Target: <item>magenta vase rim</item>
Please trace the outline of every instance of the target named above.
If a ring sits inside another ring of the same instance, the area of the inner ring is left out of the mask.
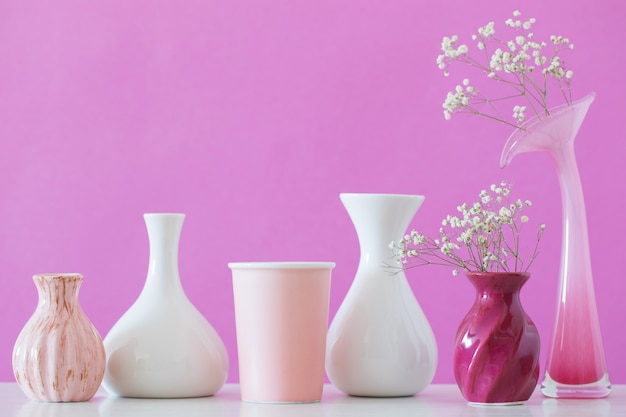
[[[478,276],[485,277],[492,276],[490,277],[496,276],[517,277],[519,276],[530,277],[530,272],[526,272],[520,271],[521,272],[507,271],[467,271],[466,274],[468,276]]]

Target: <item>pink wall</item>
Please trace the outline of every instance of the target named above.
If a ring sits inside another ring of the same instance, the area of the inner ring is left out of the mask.
[[[126,1],[92,2],[61,0],[53,2],[0,1],[0,202],[0,258],[2,286],[0,293],[0,380],[12,381],[11,352],[16,336],[36,306],[36,292],[30,276],[41,271],[77,271],[86,275],[79,300],[103,337],[140,292],[147,272],[148,245],[142,212],[176,211],[187,213],[180,248],[181,275],[187,294],[223,337],[232,358],[231,383],[238,380],[229,261],[294,260],[335,261],[331,306],[332,318],[354,277],[359,255],[355,231],[337,195],[341,192],[423,193],[427,198],[412,226],[435,230],[441,218],[489,184],[504,179],[516,182],[516,192],[534,201],[533,213],[547,224],[542,252],[522,296],[526,310],[540,328],[546,354],[554,314],[561,240],[560,194],[554,168],[546,155],[521,155],[504,172],[497,167],[501,149],[510,129],[487,121],[461,117],[446,123],[440,107],[446,93],[458,79],[444,79],[435,65],[442,35],[464,35],[493,19],[499,26],[516,7],[538,19],[537,33],[567,35],[577,45],[569,60],[575,72],[574,93],[577,98],[596,90],[597,97],[577,139],[578,160],[585,192],[596,290],[610,376],[613,383],[626,383],[623,264],[625,225],[619,216],[626,202],[624,191],[626,140],[619,124],[625,91],[621,68],[625,67],[623,36],[616,36],[626,17],[626,8],[620,0],[579,3],[532,1],[291,1]],[[454,330],[474,299],[473,290],[463,277],[452,277],[448,268],[411,270],[410,282],[437,335],[441,357],[435,382],[452,383],[451,360]]]

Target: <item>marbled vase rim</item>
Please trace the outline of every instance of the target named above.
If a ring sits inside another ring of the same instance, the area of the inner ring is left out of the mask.
[[[39,273],[34,275],[33,274],[33,279],[58,280],[67,279],[79,280],[84,278],[81,273]]]

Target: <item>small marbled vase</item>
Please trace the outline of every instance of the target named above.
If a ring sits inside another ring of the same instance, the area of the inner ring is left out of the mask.
[[[68,402],[87,401],[94,396],[100,385],[104,375],[106,358],[103,342],[98,332],[79,306],[78,293],[83,278],[82,274],[73,274],[38,274],[33,277],[39,296],[37,308],[20,333],[14,346],[12,362],[15,378],[21,389],[30,399],[53,402]]]

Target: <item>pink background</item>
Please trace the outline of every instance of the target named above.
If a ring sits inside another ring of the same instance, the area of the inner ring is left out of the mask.
[[[543,368],[554,314],[561,242],[561,203],[556,173],[546,154],[521,155],[503,172],[498,166],[500,150],[511,129],[485,120],[460,117],[446,123],[440,108],[446,93],[462,76],[443,78],[435,63],[442,36],[456,33],[468,42],[471,31],[493,19],[499,29],[515,8],[537,18],[536,35],[564,34],[577,46],[568,59],[575,73],[573,94],[579,98],[594,90],[598,95],[577,138],[577,156],[585,192],[595,284],[610,377],[613,383],[626,383],[624,315],[624,229],[626,139],[621,128],[625,65],[622,29],[626,16],[626,8],[620,0],[572,3],[561,1],[422,1],[354,0],[162,1],[148,0],[96,2],[61,0],[52,2],[0,1],[0,220],[1,309],[0,380],[12,381],[11,352],[15,337],[37,305],[32,274],[53,271],[82,272],[85,276],[79,300],[103,337],[139,294],[147,273],[148,243],[142,216],[143,212],[186,212],[180,248],[180,267],[183,284],[190,298],[220,333],[231,356],[230,383],[238,380],[232,290],[229,261],[310,260],[335,261],[330,316],[334,316],[351,283],[359,259],[357,236],[337,194],[343,191],[424,194],[427,198],[411,225],[430,231],[436,230],[441,219],[463,201],[473,201],[479,190],[503,179],[516,182],[515,194],[534,201],[532,215],[548,224],[540,257],[522,294],[524,306],[539,327],[543,342]],[[473,300],[473,289],[463,276],[451,277],[449,269],[434,267],[408,273],[416,295],[435,331],[441,357],[434,382],[451,383],[452,336]]]

